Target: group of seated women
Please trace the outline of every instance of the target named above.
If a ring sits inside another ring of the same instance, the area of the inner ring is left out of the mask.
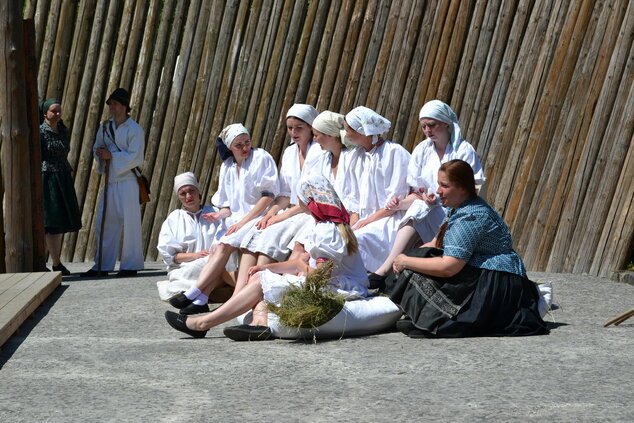
[[[513,251],[509,230],[500,216],[477,195],[476,186],[484,180],[483,170],[475,150],[462,136],[456,115],[448,105],[436,99],[422,106],[418,118],[426,139],[416,146],[411,156],[401,145],[382,138],[392,125],[388,119],[365,107],[357,107],[345,115],[329,111],[318,113],[311,105],[295,104],[287,111],[286,124],[292,143],[283,153],[279,171],[272,156],[263,149],[252,147],[249,131],[241,124],[231,124],[221,131],[217,144],[222,158],[218,188],[211,201],[214,206],[202,206],[200,185],[192,173],[176,176],[174,190],[183,206],[169,215],[161,230],[158,248],[168,267],[169,280],[159,286],[160,295],[180,312],[167,311],[165,316],[171,327],[195,337],[202,337],[211,328],[251,311],[253,320],[246,324],[224,328],[225,335],[234,340],[270,340],[267,304],[278,304],[289,285],[301,285],[309,274],[328,261],[334,263],[329,288],[351,301],[367,297],[370,289],[386,292],[405,314],[396,327],[411,338],[435,336],[530,335],[549,332],[538,311],[539,294],[535,284],[528,280],[521,258]],[[227,284],[234,286],[231,298],[209,313],[209,297]]]

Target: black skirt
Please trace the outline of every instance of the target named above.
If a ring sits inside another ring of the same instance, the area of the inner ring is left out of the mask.
[[[449,278],[434,277],[406,270],[397,276],[392,274],[386,279],[386,291],[392,300],[401,307],[406,315],[411,318],[416,327],[438,337],[509,336],[522,336],[546,334],[550,333],[538,310],[539,294],[536,285],[525,277],[510,273],[473,267],[467,264],[459,273]],[[414,257],[434,257],[442,255],[442,250],[430,248],[408,250],[405,254]]]
[[[61,171],[59,172],[42,172],[44,213],[44,220],[45,232],[48,234],[55,234],[78,231],[82,226],[80,213],[71,174],[70,172]]]

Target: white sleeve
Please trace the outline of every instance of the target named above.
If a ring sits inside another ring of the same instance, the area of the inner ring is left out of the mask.
[[[293,163],[293,154],[295,154],[297,149],[295,145],[291,145],[285,149],[282,157],[280,170],[279,173],[279,192],[278,196],[282,196],[291,197],[291,184],[293,179],[292,172],[297,164]]]
[[[111,162],[111,169],[115,175],[122,175],[138,166],[139,167],[143,165],[144,145],[144,130],[135,122],[129,122],[123,137],[116,138],[116,143],[120,150],[111,152],[113,158]]]
[[[481,164],[479,157],[477,153],[471,144],[466,141],[463,141],[458,148],[457,156],[456,158],[464,161],[470,164],[473,169],[474,173],[474,177],[476,185],[481,184],[484,180],[484,171]]]
[[[218,189],[212,198],[212,202],[216,207],[221,208],[230,208],[230,202],[228,192],[231,188],[227,186],[226,175],[228,167],[226,163],[229,160],[233,160],[232,158],[228,158],[227,160],[222,163],[219,176],[219,180]]]
[[[165,264],[169,266],[175,264],[174,259],[176,254],[184,251],[186,248],[179,240],[176,231],[176,225],[178,218],[178,211],[173,211],[162,224],[159,234],[157,248]]]
[[[264,150],[261,150],[262,153],[260,162],[258,168],[257,190],[259,191],[260,197],[266,194],[270,194],[274,197],[280,194],[278,172],[276,164],[271,155]]]
[[[387,182],[385,189],[386,197],[389,201],[392,197],[403,198],[409,193],[409,186],[407,182],[407,171],[410,160],[410,153],[397,143],[391,143],[387,156],[383,158],[384,169],[386,169],[385,174],[385,182]]]
[[[309,255],[314,259],[325,259],[332,260],[336,265],[342,262],[343,259],[347,253],[347,247],[335,223],[329,222],[320,222],[316,224],[311,237]]]
[[[421,171],[425,165],[426,161],[425,159],[426,155],[425,146],[427,141],[423,141],[417,145],[412,153],[408,166],[407,182],[410,187],[416,190],[424,186],[424,182],[421,176]]]

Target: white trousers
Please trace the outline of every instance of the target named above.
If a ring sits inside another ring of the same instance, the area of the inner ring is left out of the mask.
[[[103,239],[102,270],[107,271],[113,271],[119,251],[121,246],[120,270],[142,270],[144,266],[141,232],[141,211],[139,201],[139,188],[136,178],[108,184],[107,200]],[[101,224],[103,213],[103,194],[99,202],[98,212],[96,221],[97,241],[97,249],[93,269],[98,270],[99,249],[101,234]]]

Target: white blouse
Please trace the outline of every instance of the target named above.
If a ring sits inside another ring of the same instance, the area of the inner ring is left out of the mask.
[[[306,174],[311,165],[314,161],[322,152],[321,146],[312,140],[308,146],[303,168],[300,166],[299,153],[299,146],[295,143],[286,148],[283,154],[279,174],[279,184],[280,182],[279,196],[288,196],[292,205],[298,205],[297,191],[299,182],[302,176]]]
[[[444,155],[441,160],[436,152],[432,139],[426,139],[417,145],[412,154],[408,167],[407,182],[414,190],[418,190],[423,187],[427,193],[435,193],[438,187],[437,177],[439,168],[442,164],[455,159],[460,159],[465,161],[470,164],[474,171],[474,175],[477,185],[482,183],[484,179],[484,173],[478,156],[474,148],[468,142],[463,140],[458,146],[455,151],[451,143],[447,145]]]
[[[232,213],[232,221],[238,221],[251,210],[264,194],[274,197],[279,194],[279,187],[277,167],[271,155],[263,149],[253,148],[248,158],[243,161],[238,173],[238,166],[232,156],[223,162],[220,170],[218,190],[212,198],[212,203],[219,208],[229,208]]]
[[[202,214],[212,213],[218,210],[212,206],[206,205],[199,211],[195,213],[190,212],[184,209],[175,210],[169,214],[167,218],[162,224],[158,240],[157,248],[165,263],[168,267],[168,272],[180,267],[174,260],[177,253],[191,253],[210,249],[225,231],[224,222],[210,222],[201,218]]]

